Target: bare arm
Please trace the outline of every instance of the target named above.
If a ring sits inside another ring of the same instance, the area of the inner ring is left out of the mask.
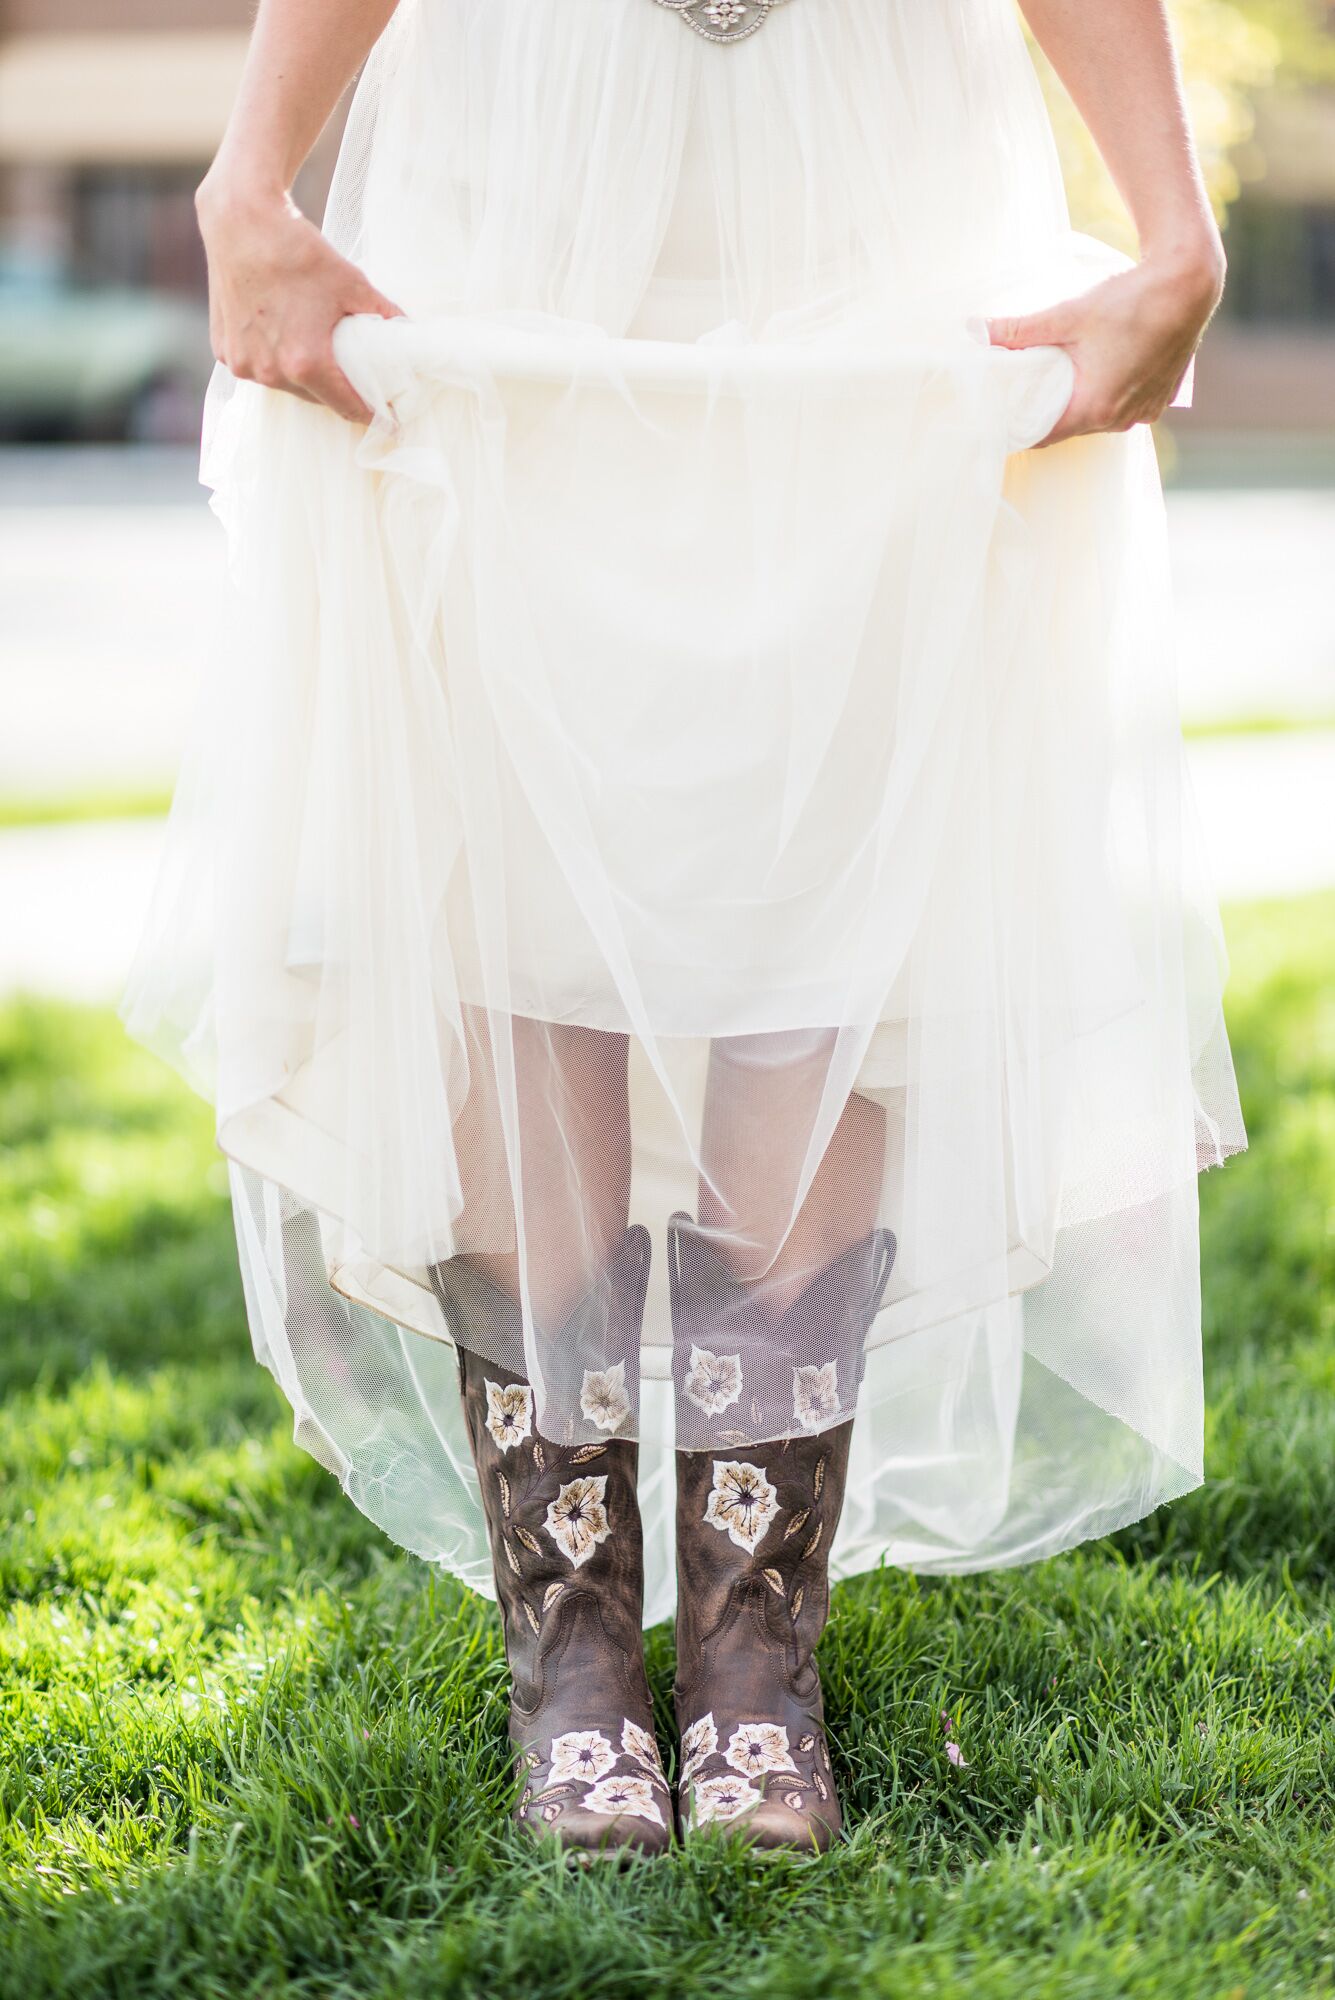
[[[1191,137],[1165,0],[1020,0],[1033,32],[1083,117],[1130,211],[1141,242],[1138,267],[1048,311],[992,324],[992,339],[1001,346],[1061,345],[1076,363],[1076,386],[1067,411],[1047,442],[1088,432],[1130,429],[1135,423],[1156,420],[1172,400],[1222,291],[1225,261]]]
[[[332,329],[348,312],[394,316],[398,309],[328,243],[292,200],[291,184],[340,98],[393,13],[398,0],[261,0],[237,98],[219,151],[195,198],[209,265],[210,323],[214,353],[237,375],[326,404],[351,420],[365,420],[370,414],[334,361]]]

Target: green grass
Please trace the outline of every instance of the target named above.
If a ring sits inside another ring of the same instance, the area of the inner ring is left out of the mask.
[[[19,794],[0,798],[0,831],[28,827],[158,817],[165,815],[171,804],[170,789],[151,788],[136,790],[115,789],[70,793]]]
[[[1124,1535],[1025,1572],[930,1582],[879,1572],[842,1588],[822,1653],[851,1837],[830,1859],[752,1866],[728,1854],[681,1855],[619,1875],[565,1875],[509,1833],[500,1639],[490,1610],[391,1550],[289,1439],[287,1412],[248,1355],[223,1190],[206,1114],[105,1015],[42,1005],[0,1011],[0,1847],[0,1995],[8,1996],[484,1996],[520,2000],[799,2000],[833,1994],[984,2000],[1241,2000],[1335,1990],[1335,1629],[1335,897],[1236,913],[1231,1014],[1254,1152],[1204,1185],[1210,1485]],[[671,1646],[661,1630],[650,1639],[655,1693],[665,1702]],[[940,1710],[954,1716],[967,1768],[945,1759]]]

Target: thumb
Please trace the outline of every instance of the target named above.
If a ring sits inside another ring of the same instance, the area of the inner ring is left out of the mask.
[[[404,316],[402,309],[390,300],[358,272],[349,299],[343,307],[347,313],[391,318]]]
[[[1070,328],[1065,315],[1060,309],[1050,309],[1024,316],[988,318],[987,325],[990,343],[995,346],[1008,349],[1024,349],[1038,346],[1061,345],[1070,337]]]

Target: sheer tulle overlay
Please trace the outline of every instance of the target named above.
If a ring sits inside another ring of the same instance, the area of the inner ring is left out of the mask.
[[[858,1417],[835,1573],[889,1561],[944,1571],[1032,1559],[1135,1518],[1202,1476],[1196,1173],[1244,1144],[1221,1011],[1222,947],[1196,852],[1176,714],[1162,504],[1147,432],[1034,451],[1070,395],[1067,356],[991,350],[980,317],[1083,289],[1117,261],[1069,232],[1050,135],[1010,0],[789,0],[735,47],[713,46],[654,0],[404,0],[359,84],[326,227],[406,314],[343,322],[337,352],[377,417],[370,429],[219,374],[208,411],[203,470],[228,537],[227,613],[126,1018],[217,1100],[256,1349],[295,1405],[298,1435],[396,1541],[492,1588],[443,1298],[466,1301],[467,1345],[532,1383],[536,1430],[565,1444],[638,1436],[651,1620],[672,1604],[672,1444],[717,1452]],[[642,1328],[607,1281],[631,1222],[648,1228],[650,1267]]]

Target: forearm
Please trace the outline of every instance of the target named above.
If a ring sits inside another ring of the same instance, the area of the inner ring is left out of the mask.
[[[1019,0],[1034,34],[1086,123],[1131,214],[1145,256],[1184,265],[1199,264],[1204,278],[1222,268],[1222,253],[1187,116],[1179,68],[1163,0]]]
[[[287,192],[341,97],[395,10],[398,0],[261,0],[237,97],[220,148],[201,192],[264,196]]]

